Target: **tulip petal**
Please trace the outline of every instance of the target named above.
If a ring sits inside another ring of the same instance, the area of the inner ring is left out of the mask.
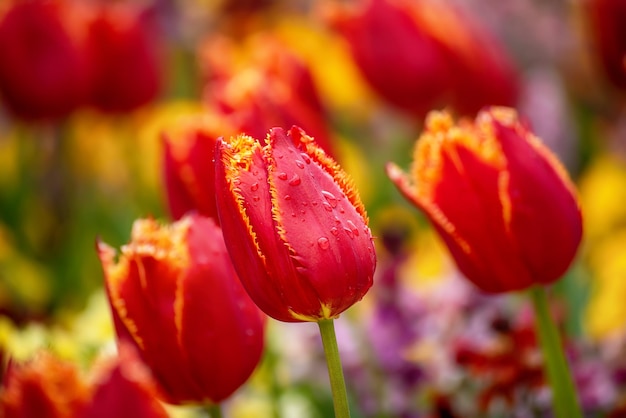
[[[582,217],[573,186],[560,162],[534,137],[519,125],[509,126],[495,119],[494,126],[503,151],[507,158],[507,164],[510,175],[510,184],[508,192],[511,198],[512,215],[511,222],[511,232],[519,243],[521,256],[535,280],[550,282],[561,276],[569,266],[576,252],[582,237]]]

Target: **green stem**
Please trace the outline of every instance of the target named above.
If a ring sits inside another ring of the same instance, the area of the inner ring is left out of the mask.
[[[574,383],[572,379],[567,361],[563,351],[562,344],[558,330],[550,315],[546,293],[544,287],[534,286],[529,292],[534,305],[536,326],[542,348],[547,375],[552,391],[554,413],[556,418],[582,418],[581,412]]]
[[[222,418],[222,411],[221,406],[218,402],[217,404],[211,404],[204,407],[204,409],[206,413],[209,418]]]
[[[335,418],[349,418],[350,414],[347,395],[344,378],[335,332],[333,319],[326,319],[318,322],[327,363],[333,399]]]

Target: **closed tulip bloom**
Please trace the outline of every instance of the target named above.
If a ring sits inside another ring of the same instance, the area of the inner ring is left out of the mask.
[[[0,11],[0,97],[11,113],[20,118],[31,120],[51,120],[66,117],[85,101],[87,89],[88,73],[87,57],[73,33],[69,29],[68,19],[66,18],[68,6],[63,1],[15,1],[3,16]]]
[[[161,89],[162,81],[159,36],[151,26],[145,14],[135,6],[121,3],[111,4],[104,3],[95,10],[95,16],[87,25],[87,47],[90,54],[92,70],[90,97],[91,104],[102,111],[116,113],[131,111],[156,99]]]
[[[58,358],[47,352],[42,351],[29,361],[22,363],[10,362],[0,388],[0,416],[10,418],[14,417],[27,418],[75,418],[81,414],[90,400],[91,392],[87,384],[82,378],[77,368],[73,364]]]
[[[626,91],[626,25],[624,25],[626,18],[626,3],[622,0],[591,0],[586,2],[587,14],[598,60],[608,80],[615,86]]]
[[[263,143],[249,136],[240,135],[227,141],[219,141],[216,150],[216,185],[218,210],[228,250],[244,286],[257,305],[266,313],[276,319],[287,322],[318,321],[336,317],[362,298],[371,286],[376,260],[372,237],[364,207],[351,181],[345,172],[315,144],[314,140],[296,126],[286,132],[280,128],[273,128]]]
[[[130,243],[122,247],[122,254],[116,263],[114,249],[99,243],[99,253],[105,275],[105,282],[117,334],[120,341],[130,341],[137,349],[141,358],[151,370],[167,402],[178,404],[187,403],[218,403],[227,398],[247,380],[259,361],[263,347],[263,315],[249,298],[238,279],[227,254],[221,230],[211,219],[193,214],[169,226],[162,226],[153,220],[139,220],[135,222]]]
[[[387,102],[414,115],[423,115],[432,108],[444,105],[453,107],[457,113],[473,115],[485,105],[514,105],[518,95],[518,81],[512,61],[498,40],[470,16],[448,2],[435,2],[427,0],[360,0],[344,4],[333,2],[325,9],[328,20],[342,35],[347,41],[356,64],[373,89]]]
[[[214,151],[219,132],[230,131],[229,127],[218,125],[217,118],[206,116],[182,121],[168,129],[163,135],[163,171],[168,208],[171,215],[174,219],[180,219],[187,213],[192,211],[218,221],[217,210],[215,199],[215,168],[211,157]]]
[[[157,397],[153,378],[150,372],[137,356],[134,347],[126,343],[119,346],[119,355],[114,359],[108,359],[105,364],[97,363],[92,397],[89,404],[77,418],[168,418],[168,414]]]
[[[417,142],[412,169],[408,175],[391,163],[387,168],[388,175],[402,193],[427,215],[447,245],[460,270],[468,279],[485,292],[496,293],[524,289],[536,284],[550,284],[564,274],[573,260],[582,236],[582,218],[574,187],[564,168],[557,159],[524,124],[519,121],[514,110],[506,108],[490,108],[479,113],[474,122],[462,121],[456,126],[446,112],[433,112],[428,115],[425,131]]]

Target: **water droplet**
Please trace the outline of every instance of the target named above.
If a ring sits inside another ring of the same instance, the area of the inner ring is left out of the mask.
[[[332,235],[337,236],[339,232],[338,228],[334,227],[332,227],[330,231]]]
[[[318,202],[314,201],[310,204],[312,204],[312,206],[317,206],[318,204]]]
[[[259,187],[259,184],[255,182],[255,183],[251,185],[251,191],[257,191]]]
[[[295,162],[296,166],[300,168],[300,169],[304,169],[305,165],[304,162],[303,162],[299,160],[295,160]]]
[[[354,238],[354,234],[352,230],[350,228],[346,227],[343,228],[346,233],[350,238]]]
[[[292,211],[291,216],[295,218],[297,216],[295,212],[293,212]]]
[[[306,211],[304,210],[300,210],[300,214],[303,215],[305,215]]]
[[[289,181],[289,184],[292,186],[296,186],[300,184],[301,182],[301,181],[300,177],[296,174],[295,173]]]
[[[258,169],[254,169],[252,172],[253,176],[255,176],[255,177],[259,175],[259,171]]]
[[[283,172],[279,172],[281,173],[278,173],[277,177],[281,180],[286,180],[288,177],[287,173]]]
[[[323,202],[324,209],[325,209],[330,212],[333,210],[333,209],[330,203],[326,202]]]
[[[324,190],[321,192],[322,194],[328,202],[333,208],[337,206],[337,200],[335,196],[331,193],[327,191]]]
[[[330,243],[327,237],[322,237],[318,239],[318,244],[321,249],[325,250],[329,248],[330,244]]]
[[[258,196],[253,196],[253,201],[256,202],[260,201],[260,197]]]
[[[284,199],[287,201],[291,200],[291,196],[290,195],[286,195],[285,194]]]
[[[343,207],[339,207],[339,211],[340,213],[344,213],[345,211]]]
[[[300,153],[301,157],[307,165],[311,163],[311,160],[309,156],[305,153]]]
[[[351,229],[355,236],[359,236],[359,231],[355,224],[350,220],[349,220],[346,222],[349,228]]]

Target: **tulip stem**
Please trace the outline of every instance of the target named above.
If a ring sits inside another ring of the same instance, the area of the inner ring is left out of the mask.
[[[544,366],[546,370],[548,379],[552,389],[552,399],[555,418],[583,418],[580,408],[575,387],[565,355],[557,327],[550,314],[546,293],[544,288],[540,286],[534,286],[529,292],[534,305],[536,326],[544,358]]]
[[[209,418],[222,418],[222,412],[221,405],[218,403],[214,404],[206,405],[205,410]]]
[[[347,394],[343,372],[335,333],[334,322],[332,318],[318,321],[328,369],[334,406],[335,418],[350,418]]]

